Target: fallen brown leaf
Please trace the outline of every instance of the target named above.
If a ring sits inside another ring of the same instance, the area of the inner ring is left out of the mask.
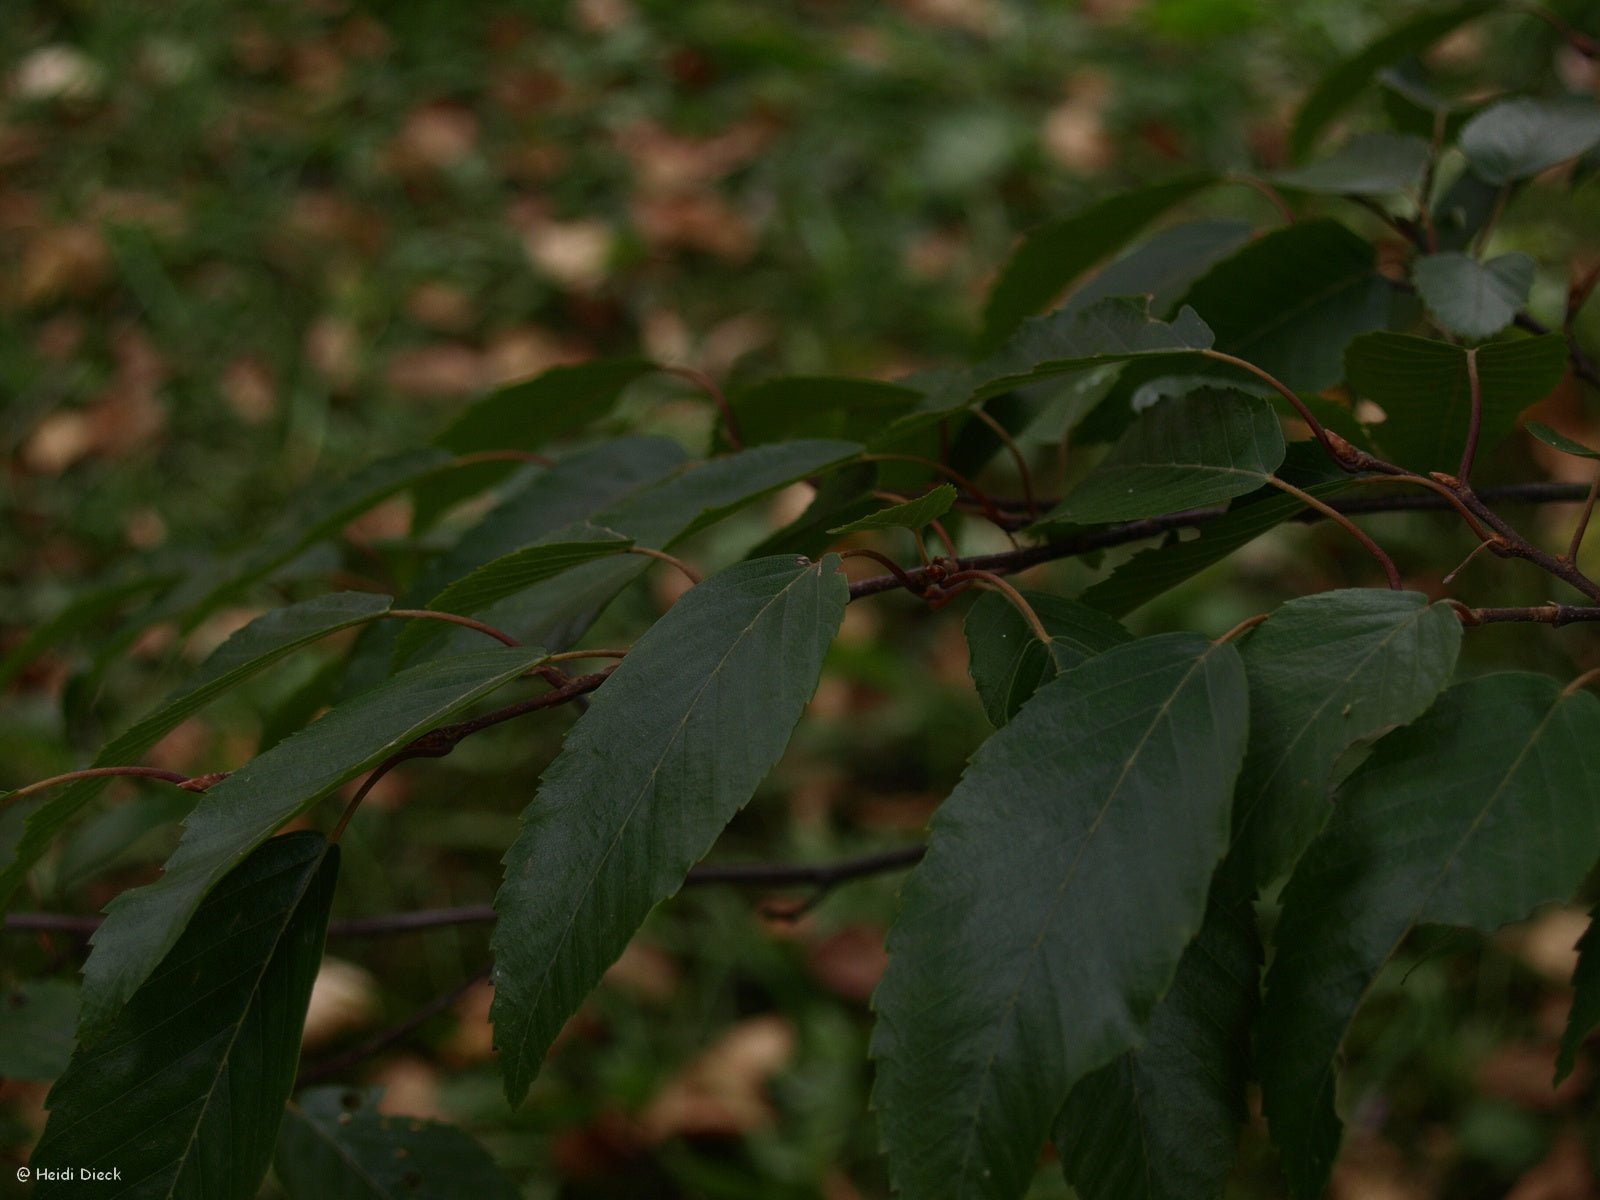
[[[734,1136],[769,1125],[775,1116],[765,1090],[769,1079],[792,1059],[797,1039],[792,1022],[780,1016],[770,1015],[747,1019],[735,1025],[663,1087],[641,1116],[641,1122],[648,1139],[658,1142],[676,1136]]]

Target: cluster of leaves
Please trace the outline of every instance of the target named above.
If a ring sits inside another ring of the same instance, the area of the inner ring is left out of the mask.
[[[1591,359],[1530,314],[1533,259],[1482,256],[1500,212],[1536,177],[1600,147],[1600,104],[1573,97],[1480,100],[1469,116],[1407,77],[1392,86],[1394,131],[1352,138],[1326,158],[1255,181],[1281,201],[1381,217],[1391,264],[1347,221],[1308,214],[1266,232],[1212,220],[1145,228],[1223,178],[1202,175],[1126,193],[1035,231],[991,291],[977,361],[895,382],[801,376],[720,395],[724,453],[698,457],[660,436],[586,437],[658,363],[632,358],[556,368],[471,406],[425,447],[380,460],[314,498],[240,552],[140,584],[155,597],[115,638],[106,659],[160,621],[192,628],[390,496],[414,498],[414,557],[397,594],[328,592],[267,612],[224,643],[186,684],[53,792],[35,784],[0,798],[0,890],[8,899],[112,777],[208,702],[318,639],[359,630],[349,652],[294,699],[298,714],[327,711],[222,778],[175,778],[189,811],[163,874],[112,901],[84,968],[81,1017],[34,1162],[118,1169],[157,1194],[251,1195],[271,1165],[290,1196],[319,1196],[358,1178],[380,1193],[471,1185],[505,1195],[489,1159],[457,1130],[378,1117],[363,1094],[294,1090],[301,1026],[330,917],[344,827],[372,784],[408,758],[442,756],[477,731],[572,701],[586,705],[524,810],[495,903],[493,1024],[508,1101],[520,1105],[563,1027],[656,905],[676,893],[777,762],[814,693],[850,601],[901,588],[939,605],[968,589],[986,590],[965,620],[971,675],[994,729],[932,821],[926,855],[906,882],[876,1008],[874,1099],[892,1183],[906,1197],[1021,1196],[1049,1142],[1076,1191],[1089,1197],[1221,1195],[1254,1081],[1294,1194],[1322,1192],[1341,1139],[1334,1103],[1340,1044],[1378,973],[1416,926],[1492,930],[1575,894],[1600,860],[1600,702],[1587,684],[1519,670],[1456,678],[1464,630],[1504,621],[1573,625],[1600,618],[1600,588],[1581,567],[1581,524],[1566,555],[1550,554],[1490,509],[1471,475],[1569,373],[1597,385]],[[1379,560],[1391,587],[1334,589],[1295,599],[1215,640],[1187,631],[1135,637],[1122,618],[1277,525],[1304,514],[1340,522]],[[1496,610],[1403,588],[1397,564],[1338,507],[1357,480],[1388,484],[1375,503],[1403,506],[1406,485],[1460,516],[1483,547],[1542,569],[1586,603]],[[651,567],[721,519],[802,481],[814,484],[809,509],[686,592],[624,652],[581,645],[598,618]],[[1292,141],[1306,150],[1379,69],[1494,7],[1473,2],[1404,26],[1329,76],[1302,107]],[[1075,598],[1015,591],[1005,572],[1153,538]],[[1019,438],[1110,447],[1052,504],[1034,496]],[[909,529],[920,562],[851,582],[841,539]],[[1587,938],[1559,1070],[1571,1071],[1600,1008],[1600,962]],[[1023,462],[1024,500],[998,499],[969,478],[1004,450]],[[981,519],[1029,546],[962,555],[948,531]],[[330,832],[281,831],[363,776],[366,780]],[[0,667],[13,673],[84,619],[80,610],[41,630]],[[1561,432],[1533,432],[1580,462],[1598,453]],[[620,665],[572,676],[569,662],[616,658]],[[1261,897],[1282,885],[1275,922],[1263,922]],[[927,555],[924,531],[951,542],[948,555]]]

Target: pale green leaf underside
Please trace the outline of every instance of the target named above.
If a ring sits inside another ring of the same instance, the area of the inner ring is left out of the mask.
[[[1257,398],[1236,393],[1206,391],[1162,404],[1142,415],[1105,457],[1063,501],[1034,527],[1043,530],[1059,524],[1090,524],[1134,519],[1202,507],[1260,489],[1284,459],[1285,446],[1279,421],[1271,406]]]
[[[538,647],[500,647],[419,665],[335,708],[302,731],[282,741],[208,790],[186,821],[182,838],[158,881],[120,894],[107,909],[107,918],[92,939],[94,949],[86,963],[82,1037],[96,1037],[179,938],[193,913],[218,880],[287,822],[340,786],[487,694],[510,682],[546,656]]]
[[[509,1099],[520,1103],[556,1034],[658,902],[672,895],[777,760],[817,683],[826,651],[842,620],[849,589],[836,556],[815,564],[783,555],[739,563],[691,589],[636,644],[581,717],[523,815],[522,831],[506,856],[506,875],[496,900],[494,1024]]]
[[[1553,679],[1533,674],[1492,674],[1449,689],[1422,718],[1382,739],[1366,762],[1339,788],[1329,825],[1306,852],[1284,892],[1258,1037],[1266,1114],[1297,1196],[1320,1195],[1341,1140],[1334,1102],[1338,1047],[1365,991],[1406,933],[1419,923],[1458,926],[1486,932],[1529,915],[1538,905],[1568,898],[1600,856],[1600,699],[1584,691],[1562,695]]]
[[[1419,137],[1387,133],[1358,135],[1330,156],[1288,171],[1278,172],[1268,177],[1277,186],[1304,191],[1350,195],[1387,195],[1406,191],[1420,181],[1430,154],[1429,141]]]
[[[1496,103],[1466,122],[1457,140],[1474,173],[1489,184],[1506,185],[1581,155],[1600,141],[1600,107],[1591,100],[1568,99],[1554,100],[1520,97]]]
[[[1134,1046],[1202,920],[1212,871],[1226,848],[1232,787],[1244,750],[1249,700],[1238,652],[1189,634],[1172,634],[1116,645],[1045,685],[974,756],[960,783],[934,819],[928,856],[906,884],[901,915],[889,937],[890,966],[874,1000],[879,1019],[872,1046],[878,1073],[873,1095],[895,1185],[908,1200],[930,1197],[992,1200],[1021,1195],[1058,1111],[1077,1080]]]
[[[185,1198],[254,1196],[269,1163],[276,1133],[298,1066],[305,1011],[318,969],[337,875],[338,851],[319,834],[303,831],[270,840],[241,861],[200,905],[180,938],[98,1041],[79,1048],[46,1102],[52,1113],[32,1160],[39,1165],[119,1170],[123,1186],[66,1181],[40,1184],[35,1195],[77,1198],[102,1186],[107,1194]]]
[[[940,518],[953,507],[958,494],[952,484],[942,484],[921,496],[867,515],[848,524],[831,529],[830,533],[838,535],[895,528],[919,529]]]
[[[212,700],[291,653],[334,632],[373,620],[391,607],[389,596],[347,592],[320,597],[266,613],[234,634],[196,669],[194,676],[169,695],[158,709],[109,742],[95,757],[92,766],[137,764],[148,749]],[[12,860],[0,875],[0,908],[21,883],[27,872],[71,820],[87,804],[99,794],[109,781],[101,777],[76,782],[46,801],[30,816]]]

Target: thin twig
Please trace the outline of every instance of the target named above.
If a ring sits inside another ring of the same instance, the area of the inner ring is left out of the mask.
[[[642,546],[635,545],[628,548],[628,552],[652,558],[669,564],[681,572],[694,586],[703,582],[703,575],[694,567],[672,555],[660,550]]]
[[[296,1090],[340,1076],[353,1067],[402,1042],[427,1021],[451,1008],[462,996],[489,977],[493,964],[487,964],[449,991],[438,996],[400,1021],[378,1032],[366,1040],[342,1052],[303,1068],[295,1081]]]
[[[1240,172],[1232,172],[1224,176],[1226,181],[1239,184],[1250,188],[1267,198],[1283,219],[1286,225],[1293,225],[1296,221],[1295,213],[1281,194],[1266,181],[1256,176]]]
[[[1557,627],[1574,623],[1600,621],[1600,606],[1573,606],[1553,603],[1538,606],[1462,608],[1465,614],[1470,614],[1469,624],[1539,623]]]
[[[1238,368],[1256,376],[1275,390],[1289,402],[1330,457],[1343,467],[1344,457],[1334,440],[1298,394],[1269,372],[1245,359],[1213,349],[1207,349],[1197,352],[1203,357]]]
[[[1478,446],[1482,421],[1483,399],[1482,387],[1478,369],[1476,347],[1466,350],[1466,359],[1470,406],[1467,436],[1459,469],[1457,475],[1463,486],[1470,486],[1470,476]]]
[[[1015,587],[995,573],[985,570],[971,569],[951,573],[943,581],[948,584],[970,580],[975,586],[997,592],[1006,598],[1028,623],[1039,640],[1048,647],[1052,645],[1054,640],[1031,605]]]
[[[1215,640],[1214,644],[1221,645],[1232,641],[1239,636],[1253,629],[1268,619],[1270,613],[1260,613],[1244,619]]]
[[[12,802],[59,785],[83,779],[109,777],[127,777],[150,778],[181,786],[189,782],[191,778],[182,773],[154,767],[133,765],[86,768],[54,776],[25,785],[12,791],[4,797],[4,803]]]
[[[993,523],[1004,531],[1005,523],[993,501],[972,480],[943,463],[915,455],[892,453],[874,453],[861,456],[860,461],[901,461],[920,465],[941,474],[966,492],[976,500]]]
[[[509,634],[486,623],[463,615],[437,610],[392,609],[378,615],[379,619],[395,618],[400,619],[425,619],[454,624],[475,630],[513,647],[521,644]]]
[[[1386,552],[1369,536],[1344,515],[1303,490],[1274,476],[1268,476],[1268,482],[1308,506],[1317,510],[1338,524],[1358,540],[1379,563],[1385,571],[1391,590],[1401,590],[1403,586],[1397,568]]]
[[[1038,510],[1034,497],[1031,474],[1025,456],[1020,447],[1000,422],[982,408],[974,408],[972,413],[993,432],[1009,452],[1018,471],[1026,505],[1031,515],[1038,516]]]
[[[457,468],[504,461],[510,461],[549,467],[555,466],[555,460],[548,456],[530,451],[511,449],[501,449],[476,452],[460,455],[451,462],[450,466]]]
[[[744,441],[730,404],[719,385],[709,375],[695,368],[684,366],[662,366],[661,370],[665,373],[675,375],[700,387],[711,399],[719,411],[729,444],[736,450],[744,449]]]
[[[1600,468],[1597,468],[1594,480],[1590,486],[1581,515],[1574,529],[1566,556],[1567,561],[1576,563],[1585,533],[1596,504],[1597,497],[1600,493]]]

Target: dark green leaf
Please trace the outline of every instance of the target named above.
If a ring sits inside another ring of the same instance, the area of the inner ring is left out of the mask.
[[[1116,616],[1123,616],[1225,558],[1264,533],[1303,511],[1304,505],[1274,488],[1234,502],[1226,514],[1202,524],[1198,538],[1174,542],[1140,552],[1082,594],[1081,602]],[[1346,477],[1331,469],[1317,446],[1306,446],[1304,454],[1294,454],[1304,443],[1294,445],[1280,475],[1321,500],[1351,485]],[[1308,458],[1315,460],[1322,470],[1288,470],[1290,462],[1298,466]]]
[[[1053,638],[1048,651],[1019,611],[1003,596],[987,590],[981,594],[966,618],[965,631],[969,652],[969,670],[990,721],[997,728],[1007,723],[1042,683],[1107,649],[1132,638],[1117,621],[1076,601],[1047,593],[1027,591],[1022,593]]]
[[[1577,946],[1579,956],[1572,980],[1573,1003],[1559,1048],[1554,1085],[1562,1083],[1575,1067],[1578,1051],[1588,1035],[1600,1025],[1600,905],[1591,914],[1590,924]]]
[[[979,353],[997,350],[1027,317],[1044,309],[1076,278],[1125,244],[1156,217],[1215,181],[1207,175],[1184,178],[1113,196],[1074,215],[1039,227],[1030,233],[1013,254],[990,293],[985,310]]]
[[[94,948],[85,966],[83,1036],[96,1037],[177,941],[192,914],[224,874],[283,825],[348,781],[481,698],[514,679],[546,655],[539,647],[501,647],[418,666],[330,711],[318,721],[237,770],[207,791],[187,820],[182,840],[157,881],[121,894],[107,908],[107,919],[93,937]]]
[[[1542,442],[1568,454],[1593,460],[1600,460],[1600,452],[1567,437],[1539,422],[1528,422],[1526,426],[1527,432]]]
[[[1548,168],[1577,157],[1600,142],[1600,107],[1591,100],[1570,99],[1550,100],[1522,97],[1496,103],[1465,123],[1458,142],[1474,173],[1486,182],[1501,186],[1532,176]]]
[[[1245,222],[1221,220],[1191,222],[1165,229],[1097,273],[1088,283],[1074,291],[1064,308],[1078,313],[1107,298],[1150,295],[1150,313],[1161,318],[1171,313],[1194,280],[1218,261],[1238,250],[1251,236],[1254,228]]]
[[[920,529],[946,514],[954,505],[958,494],[952,484],[942,484],[909,501],[876,511],[850,523],[830,530],[833,535],[896,528]]]
[[[1292,170],[1275,173],[1266,178],[1280,187],[1310,192],[1352,195],[1381,196],[1407,191],[1419,183],[1431,153],[1430,142],[1424,138],[1397,134],[1378,133],[1356,136],[1330,156]]]
[[[1214,332],[1216,348],[1259,366],[1300,393],[1315,393],[1339,383],[1343,377],[1343,348],[1353,337],[1387,324],[1391,302],[1389,285],[1377,274],[1374,246],[1336,221],[1323,219],[1303,221],[1257,238],[1197,281],[1184,298]],[[1170,363],[1132,364],[1107,404],[1127,406],[1140,386],[1171,371]],[[1188,370],[1234,382],[1240,373],[1222,364],[1197,364]]]
[[[1462,24],[1499,7],[1493,0],[1474,0],[1438,10],[1425,12],[1399,24],[1324,75],[1295,114],[1290,134],[1290,151],[1297,160],[1303,158],[1321,132],[1364,91],[1375,74],[1384,67],[1420,52]]]
[[[338,850],[317,833],[299,832],[272,839],[236,864],[193,915],[180,938],[98,1041],[78,1048],[47,1101],[51,1116],[33,1158],[37,1164],[119,1170],[123,1195],[195,1198],[254,1196],[265,1172],[298,1062],[304,1016],[321,957],[337,872]],[[40,1182],[35,1195],[75,1197],[85,1194],[85,1184]]]
[[[780,755],[816,686],[824,655],[842,620],[849,589],[836,556],[815,564],[785,556],[739,563],[691,589],[637,642],[569,735],[523,818],[522,830],[506,857],[506,877],[497,898],[493,1019],[509,1098],[519,1104],[557,1032],[659,901],[673,894]]]
[[[1249,1075],[1249,1032],[1258,994],[1261,949],[1250,904],[1226,900],[1214,890],[1199,934],[1182,955],[1171,988],[1153,1010],[1145,1043],[1084,1078],[1073,1089],[1057,1119],[1053,1137],[1067,1177],[1084,1200],[1198,1200],[1220,1196],[1236,1152],[1239,1130],[1245,1115],[1245,1088]]]
[[[1419,923],[1458,926],[1489,932],[1551,901],[1568,899],[1600,854],[1600,699],[1581,691],[1562,694],[1553,680],[1533,674],[1485,675],[1451,689],[1418,721],[1387,736],[1337,793],[1332,819],[1302,859],[1284,892],[1258,1036],[1265,1109],[1292,1186],[1304,1198],[1322,1194],[1341,1134],[1334,1103],[1338,1045],[1372,979],[1408,931]]]
[[[1443,120],[1442,143],[1454,143],[1464,123],[1483,107],[1484,103],[1458,102],[1439,96],[1422,83],[1396,68],[1390,68],[1379,73],[1383,107],[1390,124],[1398,131],[1432,141],[1439,130],[1439,121]]]
[[[1479,453],[1484,454],[1514,428],[1519,413],[1550,393],[1567,369],[1567,344],[1559,334],[1488,344],[1471,351],[1461,346],[1403,334],[1379,331],[1351,342],[1346,358],[1346,370],[1352,390],[1382,407],[1387,417],[1373,432],[1396,462],[1420,471],[1457,469],[1468,432],[1471,404],[1467,354],[1475,353],[1482,399]]]
[[[437,1121],[381,1115],[377,1107],[377,1094],[333,1087],[304,1092],[286,1111],[278,1136],[274,1164],[277,1180],[291,1200],[460,1200],[516,1200],[518,1194],[482,1147],[460,1129]]]
[[[1347,749],[1419,717],[1451,679],[1461,639],[1461,622],[1448,604],[1429,604],[1421,594],[1369,589],[1347,589],[1291,600],[1244,640],[1241,651],[1249,678],[1252,719],[1249,746],[1234,804],[1235,855],[1252,887],[1264,887],[1291,868],[1330,814],[1330,793],[1337,760]]]
[[[1272,408],[1260,399],[1231,392],[1201,391],[1179,400],[1166,402],[1143,414],[1105,457],[1060,504],[1033,527],[1041,531],[1060,524],[1091,524],[1134,519],[1201,507],[1257,490],[1283,461],[1285,447],[1279,420]]]
[[[64,1071],[71,1056],[79,1007],[79,988],[76,982],[61,980],[26,980],[13,987],[0,990],[0,1079],[51,1082]]]
[[[832,438],[864,442],[918,403],[921,394],[913,388],[872,380],[820,377],[789,377],[762,383],[733,399],[732,406],[744,443],[749,446],[798,438]]]
[[[827,530],[871,512],[879,503],[871,498],[878,479],[878,463],[866,462],[847,466],[831,473],[819,482],[812,500],[802,515],[761,541],[747,555],[752,558],[783,554],[819,556],[835,539]]]
[[[499,601],[584,564],[626,552],[634,542],[599,527],[579,527],[566,532],[593,535],[580,540],[564,540],[540,543],[493,560],[462,578],[431,599],[427,609],[463,615],[478,613]],[[414,619],[395,644],[395,662],[404,662],[445,632],[446,626],[433,620]]]
[[[346,592],[320,597],[265,614],[234,634],[202,664],[193,677],[168,696],[159,708],[106,745],[93,760],[92,766],[137,764],[144,752],[215,698],[293,652],[336,631],[370,621],[390,607],[390,597]],[[108,779],[82,779],[45,801],[28,818],[22,838],[0,878],[0,908],[15,891],[31,867],[78,812],[104,789]]]
[[[1203,917],[1211,874],[1227,845],[1230,799],[1247,732],[1247,685],[1236,650],[1175,633],[1114,646],[1046,685],[975,754],[959,785],[934,818],[928,855],[907,882],[901,914],[889,937],[889,969],[875,997],[877,1079],[873,1094],[895,1186],[906,1197],[970,1197],[994,1200],[1021,1195],[1061,1106],[1077,1081],[1136,1045]]]
[[[1486,339],[1506,328],[1526,302],[1535,277],[1535,261],[1525,254],[1511,253],[1481,263],[1463,252],[1447,252],[1419,257],[1412,266],[1412,278],[1425,305],[1445,330],[1473,341]]]
[[[620,358],[553,367],[534,377],[503,386],[462,411],[434,442],[458,455],[501,450],[533,451],[580,429],[609,412],[627,386],[657,366],[641,358]],[[516,467],[515,462],[491,462],[464,467],[427,481],[417,489],[414,524],[419,529],[427,527],[450,507],[507,477]]]

